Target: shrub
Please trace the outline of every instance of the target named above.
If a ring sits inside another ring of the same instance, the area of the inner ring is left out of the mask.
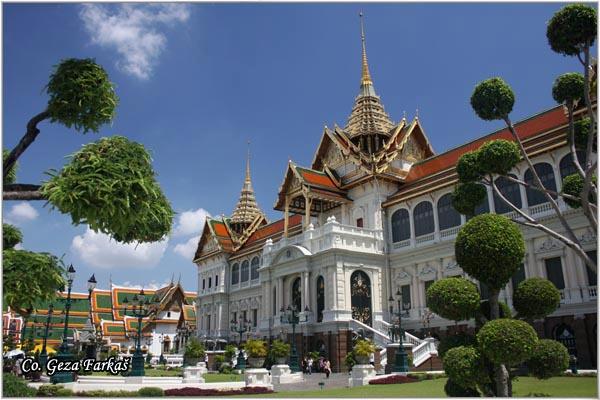
[[[369,340],[365,339],[360,339],[358,340],[357,340],[353,348],[353,352],[355,356],[363,356],[361,357],[368,356],[376,351],[376,349],[374,344]]]
[[[564,198],[565,203],[567,203],[570,207],[575,208],[581,207],[581,203],[580,199],[584,188],[584,180],[578,173],[574,173],[574,174],[567,176],[563,179],[563,183],[562,192],[564,193],[578,198],[578,200]],[[591,189],[588,198],[590,202],[594,201]],[[596,184],[596,178],[594,175],[591,180]]]
[[[223,390],[215,389],[205,389],[194,387],[189,387],[178,389],[168,389],[164,391],[166,396],[177,396],[175,397],[190,396],[198,397],[205,396],[224,396],[239,395],[262,394],[272,393],[274,391],[265,387],[255,386],[247,386],[240,389]]]
[[[472,182],[467,183],[459,183],[455,188],[452,194],[452,207],[461,214],[470,216],[474,214],[475,208],[483,202],[486,196],[487,191],[483,184]]]
[[[513,92],[509,85],[505,83],[500,77],[494,77],[479,83],[476,87],[471,97],[471,106],[479,117],[484,120],[493,120],[506,118],[511,111],[515,101],[515,97]]]
[[[452,379],[448,379],[444,386],[444,390],[448,397],[480,397],[480,393],[474,388],[465,388],[455,383]]]
[[[441,339],[437,349],[439,358],[443,359],[447,351],[453,348],[461,346],[475,346],[475,336],[462,332],[451,335],[447,336]]]
[[[568,103],[569,104],[583,99],[584,95],[584,87],[585,83],[583,74],[577,73],[566,73],[556,78],[552,90],[552,95],[555,101],[560,104]]]
[[[230,361],[236,354],[236,347],[230,344],[229,344],[225,346],[224,358],[225,357],[227,361]]]
[[[478,158],[480,153],[477,151],[472,151],[464,154],[460,157],[457,163],[456,167],[456,171],[458,175],[460,182],[465,183],[476,181],[480,179],[482,175]]]
[[[466,320],[472,318],[479,307],[480,297],[478,290],[475,284],[463,278],[452,277],[439,280],[433,283],[426,292],[427,303],[432,311],[444,318],[456,321]]]
[[[579,54],[586,43],[593,46],[597,32],[597,19],[596,10],[592,7],[582,4],[572,4],[564,7],[553,16],[548,25],[546,35],[552,50],[560,54],[572,56]]]
[[[369,385],[388,384],[396,384],[409,383],[418,382],[419,380],[412,377],[399,375],[392,375],[381,378],[369,380]]]
[[[3,239],[3,249],[6,250],[13,248],[18,243],[22,242],[23,238],[21,231],[16,227],[10,224],[3,223],[3,229],[2,233]]]
[[[257,358],[267,357],[267,349],[265,340],[255,339],[248,339],[243,347],[245,351],[248,355],[248,357]]]
[[[527,362],[530,373],[538,379],[545,379],[562,374],[569,367],[569,355],[568,351],[564,345],[554,340],[542,339],[537,342],[533,349],[532,355]]]
[[[56,397],[71,397],[75,395],[72,389],[62,388],[56,392]]]
[[[139,396],[144,397],[162,397],[164,396],[164,392],[162,388],[158,387],[143,387],[138,390],[138,392]]]
[[[521,157],[519,146],[515,142],[501,139],[486,142],[478,150],[479,154],[478,161],[480,170],[487,174],[496,174],[505,175],[520,161]]]
[[[506,303],[500,301],[498,302],[499,308],[499,318],[512,318],[512,314],[510,308]],[[490,309],[490,305],[489,300],[485,300],[480,303],[479,311],[487,320],[491,319]]]
[[[36,397],[36,390],[27,386],[26,381],[18,378],[14,375],[10,373],[3,373],[2,386],[2,395],[5,397]]]
[[[481,355],[477,349],[471,346],[460,346],[448,350],[443,359],[443,363],[444,369],[449,379],[453,380],[456,384],[466,388],[470,387],[474,387],[480,382],[485,379],[485,371],[483,361]]]
[[[578,120],[574,122],[574,130],[575,144],[576,148],[581,149],[586,149],[587,147],[588,136],[591,129],[591,121],[589,117],[585,117]],[[597,150],[597,138],[595,136],[592,149],[595,151]]]
[[[510,220],[504,216],[493,214],[482,214],[471,219],[462,227],[457,236],[455,243],[456,260],[463,270],[473,277],[484,283],[492,289],[498,290],[504,287],[518,268],[525,254],[524,240],[520,229]]]
[[[46,384],[39,386],[37,390],[37,396],[40,397],[57,397],[57,393],[60,389],[64,389],[65,388],[61,385]]]
[[[96,390],[91,391],[80,391],[75,393],[75,397],[98,397],[102,398],[121,397],[139,397],[138,392],[136,391],[128,391],[122,390],[112,391]]]
[[[483,354],[495,364],[517,365],[525,361],[529,358],[534,347],[538,340],[535,330],[530,325],[523,321],[511,319],[497,319],[488,322],[483,326],[477,334],[477,343]]]
[[[560,292],[551,281],[543,278],[535,277],[524,280],[520,283],[514,293],[513,300],[513,304],[520,317],[531,319],[543,318],[557,309],[560,303]]]
[[[229,374],[233,373],[234,369],[231,365],[227,364],[223,363],[225,364],[221,364],[218,369],[219,373],[225,374]]]
[[[187,359],[199,359],[205,357],[205,349],[203,344],[195,337],[191,337],[187,343],[185,350],[184,357]]]
[[[280,340],[276,340],[272,342],[271,347],[271,353],[272,357],[276,358],[280,358],[287,357],[290,352],[290,345]]]
[[[16,172],[18,168],[18,162],[15,162],[14,166],[10,169],[6,175],[3,180],[4,185],[11,184],[15,183],[17,178],[16,173]],[[3,148],[3,164],[5,163],[4,162],[8,157],[10,153],[11,152]]]
[[[356,361],[354,353],[351,350],[345,357],[344,362],[348,369],[352,369],[352,368],[356,363]]]

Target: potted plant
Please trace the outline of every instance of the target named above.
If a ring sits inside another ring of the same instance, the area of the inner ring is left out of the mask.
[[[236,346],[229,344],[225,346],[224,352],[225,362],[231,364],[232,360],[236,356],[237,350]]]
[[[185,349],[184,357],[186,365],[195,365],[199,362],[204,361],[205,350],[203,345],[197,338],[193,337],[189,339]]]
[[[275,340],[271,346],[271,356],[275,361],[277,365],[285,364],[290,351],[290,345],[279,340]]]
[[[357,364],[369,364],[369,358],[371,354],[375,352],[376,349],[374,344],[370,340],[362,339],[357,340],[353,350]]]
[[[249,339],[244,345],[244,349],[248,356],[248,362],[251,367],[258,368],[262,367],[264,363],[267,352],[266,342],[262,340],[258,339]]]

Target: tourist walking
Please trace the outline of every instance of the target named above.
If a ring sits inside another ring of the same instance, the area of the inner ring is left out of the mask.
[[[328,379],[331,373],[331,369],[330,362],[327,358],[324,363],[324,371],[326,375],[327,380]]]

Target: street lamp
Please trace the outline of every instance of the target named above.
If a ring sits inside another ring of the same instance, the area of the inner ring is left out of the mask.
[[[162,334],[161,333],[159,337],[160,349],[160,354],[159,363],[163,364],[164,366],[166,363],[166,359],[164,358],[163,351],[164,335]]]
[[[238,349],[238,355],[236,369],[243,370],[245,369],[245,360],[242,349],[241,345],[242,341],[243,333],[247,332],[250,328],[250,322],[241,315],[240,316],[238,322],[234,319],[231,320],[231,328],[232,332],[236,332],[239,336]]]
[[[398,319],[398,324],[392,324],[391,332],[393,342],[397,337],[398,339],[399,346],[395,356],[395,360],[392,371],[394,372],[408,373],[408,358],[403,344],[405,333],[402,327],[402,315],[408,315],[408,311],[411,306],[410,302],[404,303],[402,301],[402,294],[399,288],[396,293],[397,309],[398,310],[395,314]],[[389,306],[390,316],[394,316],[394,298],[391,294],[388,300],[389,300],[390,304]]]
[[[72,286],[76,271],[71,263],[67,271],[67,296],[64,309],[65,315],[62,343],[60,345],[58,354],[56,357],[59,362],[67,361],[67,362],[72,360],[73,356],[68,350],[68,344],[67,340],[69,312],[71,307],[71,294]],[[70,371],[59,371],[51,377],[51,383],[64,383],[73,382],[73,373]]]
[[[300,314],[295,305],[290,306],[288,305],[287,309],[282,306],[280,310],[281,316],[281,323],[284,324],[288,323],[292,325],[292,341],[291,346],[290,365],[290,369],[293,373],[301,371],[299,364],[295,338],[295,328],[298,323],[307,321],[307,316],[309,311],[310,311],[308,307],[305,307],[302,320],[300,320]]]
[[[92,301],[91,301],[93,290],[96,288],[97,282],[93,273],[92,276],[88,279],[87,283],[88,291],[89,315],[89,322],[88,326],[90,330],[89,341],[90,342],[86,348],[86,358],[95,358],[96,356],[95,330],[95,325],[93,324],[92,305]]]
[[[50,326],[53,313],[53,304],[49,304],[47,316],[44,330],[43,339],[43,343],[41,352],[39,356],[40,364],[43,368],[45,368],[48,356],[47,353],[47,339],[50,333],[51,333]]]
[[[131,316],[137,318],[137,329],[136,346],[134,354],[132,358],[132,368],[129,376],[145,376],[144,363],[144,357],[141,350],[142,323],[142,319],[148,317],[151,312],[150,306],[155,304],[150,302],[150,300],[145,294],[143,288],[138,294],[134,294],[131,307],[129,305],[129,301],[126,296],[123,301],[124,308],[123,311],[124,320],[128,311],[131,311]]]

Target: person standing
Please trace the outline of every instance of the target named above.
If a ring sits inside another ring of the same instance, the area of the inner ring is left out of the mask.
[[[324,371],[326,375],[327,380],[328,379],[331,373],[331,367],[330,362],[327,358],[324,363]]]
[[[311,375],[312,373],[313,361],[311,356],[309,359],[308,357],[308,374]]]

